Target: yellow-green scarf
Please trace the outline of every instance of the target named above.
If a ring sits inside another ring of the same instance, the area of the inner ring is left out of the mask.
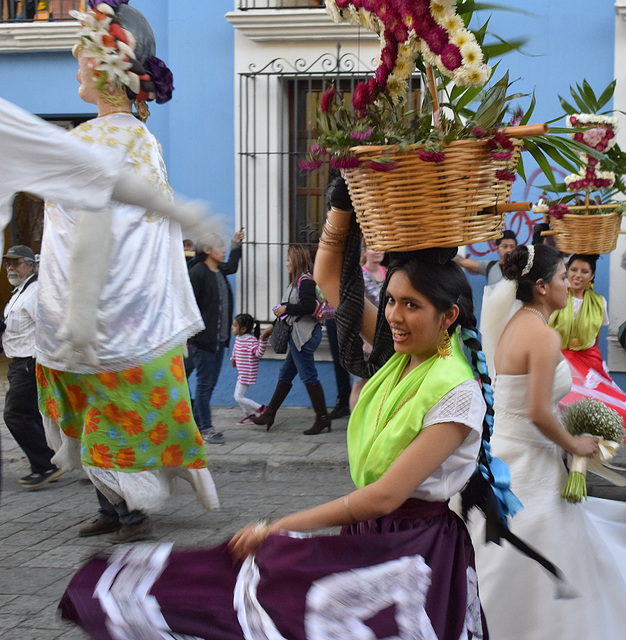
[[[590,348],[595,342],[601,327],[604,316],[604,304],[602,296],[589,288],[583,293],[583,301],[578,313],[574,317],[573,300],[571,290],[568,294],[568,301],[565,308],[554,312],[550,319],[549,325],[558,331],[562,339],[562,349],[578,351]]]
[[[466,380],[474,379],[474,374],[463,352],[457,333],[451,336],[453,347],[452,356],[445,360],[435,355],[418,366],[401,380],[399,380],[410,359],[410,355],[394,354],[384,366],[370,379],[361,392],[358,403],[351,415],[348,428],[348,446],[351,474],[357,489],[378,480],[421,431],[424,417],[429,410],[451,390]]]

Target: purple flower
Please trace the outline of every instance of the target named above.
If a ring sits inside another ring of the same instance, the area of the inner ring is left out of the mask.
[[[491,158],[495,160],[501,160],[505,161],[509,160],[512,156],[512,152],[510,151],[495,151],[490,154]]]
[[[322,161],[318,159],[298,159],[298,164],[301,170],[309,172],[309,171],[313,171],[317,169],[322,165]]]
[[[172,98],[173,84],[173,75],[163,61],[153,56],[146,59],[143,64],[145,71],[150,77],[155,86],[156,100],[156,104],[162,104],[167,102]]]
[[[387,172],[392,171],[397,168],[398,164],[397,161],[387,158],[382,157],[380,158],[372,159],[369,163],[369,168],[375,171],[383,172]]]
[[[515,174],[509,171],[503,170],[497,170],[495,173],[495,177],[499,180],[505,181],[514,182],[516,178]]]
[[[371,135],[374,129],[370,128],[364,131],[353,131],[350,135],[351,138],[357,140],[364,140],[368,139]]]
[[[561,219],[565,214],[569,213],[569,209],[566,205],[562,204],[553,203],[549,208],[548,214],[556,219]]]
[[[89,5],[91,9],[96,9],[97,5],[102,3],[106,4],[110,6],[116,11],[120,6],[124,4],[128,4],[129,0],[89,0]]]
[[[332,168],[339,169],[350,169],[355,168],[359,166],[360,162],[358,158],[354,156],[332,156],[330,159],[330,164]]]
[[[449,41],[447,31],[439,25],[435,24],[430,30],[424,38],[430,50],[436,55],[442,54],[443,51]]]
[[[444,152],[431,151],[427,151],[423,149],[419,149],[418,154],[419,158],[424,162],[440,163],[444,161],[446,156]]]
[[[371,103],[373,96],[372,85],[368,82],[359,82],[356,86],[353,93],[352,101],[354,109],[358,112],[361,117],[364,115],[366,106]]]
[[[488,133],[486,129],[477,125],[475,125],[471,130],[471,135],[476,138],[479,139],[485,137]]]

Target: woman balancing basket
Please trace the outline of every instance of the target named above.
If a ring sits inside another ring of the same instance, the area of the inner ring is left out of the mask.
[[[525,208],[525,204],[509,204],[512,182],[498,178],[500,172],[513,173],[522,145],[520,137],[543,135],[549,130],[545,124],[508,127],[501,132],[513,143],[513,152],[507,160],[498,159],[490,149],[489,140],[469,139],[453,141],[445,149],[445,158],[440,162],[422,161],[419,146],[403,152],[394,147],[376,146],[361,146],[350,149],[361,161],[358,167],[342,170],[367,246],[373,249],[386,251],[413,250],[431,247],[452,247],[495,239],[502,235],[505,212]],[[391,158],[395,169],[384,173],[371,168],[371,161],[381,157]]]

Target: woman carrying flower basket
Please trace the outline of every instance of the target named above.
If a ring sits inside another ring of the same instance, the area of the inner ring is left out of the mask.
[[[497,345],[495,352],[495,417],[492,452],[508,464],[511,474],[511,486],[525,507],[511,520],[511,529],[560,567],[577,596],[573,599],[555,599],[554,587],[536,564],[529,562],[510,548],[482,545],[484,526],[479,521],[470,527],[476,548],[478,573],[484,607],[491,633],[499,640],[551,640],[555,638],[574,640],[623,637],[625,620],[624,595],[626,587],[626,566],[619,566],[617,549],[603,546],[602,528],[597,527],[580,504],[571,504],[560,497],[568,476],[563,460],[564,452],[591,458],[598,450],[598,438],[588,435],[570,435],[559,421],[558,403],[570,389],[571,377],[568,365],[561,355],[561,337],[547,325],[550,315],[567,304],[569,286],[565,267],[557,250],[547,245],[518,246],[505,262],[503,272],[506,279],[495,286],[501,295],[483,306],[483,317],[496,334],[490,337]],[[606,517],[612,522],[626,522],[626,508],[621,502],[600,501],[606,508]],[[521,308],[507,321],[516,299]]]
[[[609,325],[606,299],[592,289],[596,270],[597,255],[573,254],[567,262],[567,272],[570,285],[567,304],[564,308],[556,311],[550,318],[549,325],[558,331],[562,340],[562,353],[570,365],[573,381],[572,390],[561,400],[561,405],[569,405],[583,397],[590,397],[603,402],[626,418],[626,394],[611,378],[598,346],[600,327]]]

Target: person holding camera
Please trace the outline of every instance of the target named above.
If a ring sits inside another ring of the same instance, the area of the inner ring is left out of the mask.
[[[4,413],[5,424],[18,444],[27,456],[32,472],[18,481],[27,489],[35,489],[57,480],[63,472],[51,462],[54,452],[47,444],[41,415],[39,411],[35,367],[35,324],[37,308],[37,276],[34,251],[25,245],[17,245],[10,248],[4,256],[8,280],[14,288],[12,296],[4,310],[4,331],[2,337],[2,346],[7,357],[11,359],[8,370],[9,389],[6,395]]]

